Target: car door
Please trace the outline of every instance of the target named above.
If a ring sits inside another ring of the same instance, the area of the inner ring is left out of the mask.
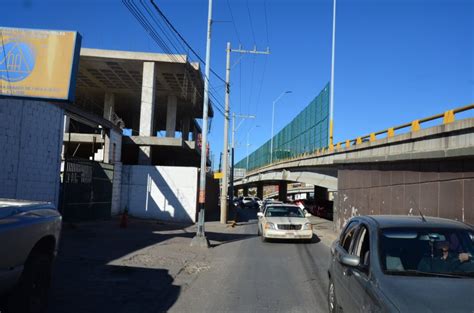
[[[348,268],[346,270],[347,283],[350,290],[350,303],[351,309],[347,312],[369,312],[369,308],[374,308],[369,302],[369,298],[367,292],[370,285],[369,275],[370,271],[370,238],[369,227],[362,222],[358,227],[355,238],[355,241],[351,248],[350,253],[359,257],[360,259],[360,266]]]
[[[262,235],[263,231],[263,225],[266,208],[262,211],[262,217],[259,216],[258,219],[257,226],[259,230],[259,231]]]
[[[333,282],[335,287],[335,291],[338,303],[343,308],[345,312],[350,312],[352,303],[351,296],[351,291],[348,284],[349,280],[347,274],[348,267],[342,264],[339,260],[340,255],[346,253],[350,252],[355,240],[356,232],[360,223],[356,220],[352,220],[346,227],[342,233],[338,244],[336,248],[334,253],[333,264],[334,268],[333,275]]]

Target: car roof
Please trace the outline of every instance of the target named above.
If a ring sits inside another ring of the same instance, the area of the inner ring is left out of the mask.
[[[49,204],[48,202],[34,201],[27,200],[11,199],[0,198],[0,208],[3,207],[22,207],[36,205],[44,205]]]
[[[427,228],[455,228],[471,230],[474,228],[462,222],[454,220],[428,216],[424,216],[425,220],[424,221],[420,215],[413,216],[397,215],[368,215],[366,216],[359,216],[358,219],[367,221],[375,223],[380,228],[392,228],[396,227],[407,228],[413,227],[420,228],[426,227]]]
[[[293,207],[300,208],[296,205],[290,204],[280,203],[271,203],[266,206],[268,207]]]

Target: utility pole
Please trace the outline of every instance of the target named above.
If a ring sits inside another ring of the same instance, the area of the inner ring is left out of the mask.
[[[209,242],[205,235],[205,231],[204,227],[205,221],[205,205],[206,183],[207,148],[208,115],[208,101],[209,103],[208,93],[210,74],[210,59],[211,37],[212,15],[212,0],[209,0],[208,5],[208,20],[206,50],[204,86],[203,107],[203,122],[202,131],[201,154],[199,194],[199,205],[198,226],[197,231],[191,242],[191,246],[197,246],[205,248],[209,248]]]
[[[226,82],[225,86],[226,88],[225,101],[224,134],[223,161],[222,171],[223,175],[221,192],[220,207],[221,208],[220,221],[223,225],[227,223],[227,213],[228,181],[227,173],[228,169],[228,138],[229,116],[230,81],[230,57],[231,47],[230,42],[227,42],[226,55]]]
[[[332,42],[331,65],[331,71],[330,94],[330,100],[329,133],[329,148],[331,151],[334,147],[333,136],[334,112],[333,114],[334,106],[334,81],[335,53],[335,49],[336,27],[336,0],[333,0],[333,13],[332,36]]]
[[[230,56],[231,52],[234,52],[242,54],[261,54],[266,55],[270,54],[269,48],[265,51],[257,51],[256,47],[255,45],[253,50],[243,50],[240,45],[238,49],[231,49],[231,43],[227,41],[226,56],[226,84],[225,107],[224,133],[223,162],[223,173],[221,195],[220,203],[221,211],[220,222],[225,224],[227,221],[227,198],[229,198],[229,209],[233,204],[233,182],[234,160],[234,152],[235,144],[234,140],[235,124],[235,112],[233,115],[232,143],[231,158],[230,183],[230,191],[227,190],[228,180],[227,164],[228,164],[227,156],[228,146],[228,129],[230,106],[230,72],[231,68],[230,61]]]
[[[239,128],[244,120],[245,119],[255,119],[255,115],[242,115],[233,113],[232,128],[232,139],[231,156],[231,160],[230,181],[230,193],[229,193],[233,198],[234,186],[234,167],[235,159],[234,161],[235,141],[235,134],[236,132]],[[238,127],[235,127],[235,123],[236,117],[241,119],[241,120],[237,126]],[[233,203],[233,201],[231,201],[231,197],[229,197],[229,207],[232,207]]]

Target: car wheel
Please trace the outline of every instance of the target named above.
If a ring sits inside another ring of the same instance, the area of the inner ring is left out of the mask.
[[[330,278],[329,282],[328,291],[328,304],[329,312],[332,313],[340,313],[341,311],[337,302],[336,294],[335,292],[335,288],[332,280]]]
[[[38,253],[30,256],[26,262],[18,285],[11,298],[9,305],[9,308],[12,312],[45,313],[47,308],[48,292],[51,281],[52,264],[53,256],[45,253]]]

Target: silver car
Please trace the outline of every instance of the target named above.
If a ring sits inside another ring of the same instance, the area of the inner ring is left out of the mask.
[[[62,221],[61,216],[51,203],[47,203],[16,200],[0,199],[0,298],[7,298],[0,302],[0,312],[4,312],[5,306],[7,312],[46,312],[48,294],[47,293],[51,278],[52,264],[57,251]]]
[[[306,218],[311,215],[294,205],[280,204],[268,205],[264,212],[257,212],[258,219],[257,230],[259,236],[261,236],[262,241],[266,241],[268,239],[302,239],[310,242],[313,237],[312,223]]]
[[[342,232],[339,239],[334,242],[331,248],[331,261],[329,271],[328,303],[330,312],[474,312],[474,303],[472,299],[474,293],[474,231],[472,227],[463,223],[445,219],[419,216],[381,216],[359,216],[350,220]]]

